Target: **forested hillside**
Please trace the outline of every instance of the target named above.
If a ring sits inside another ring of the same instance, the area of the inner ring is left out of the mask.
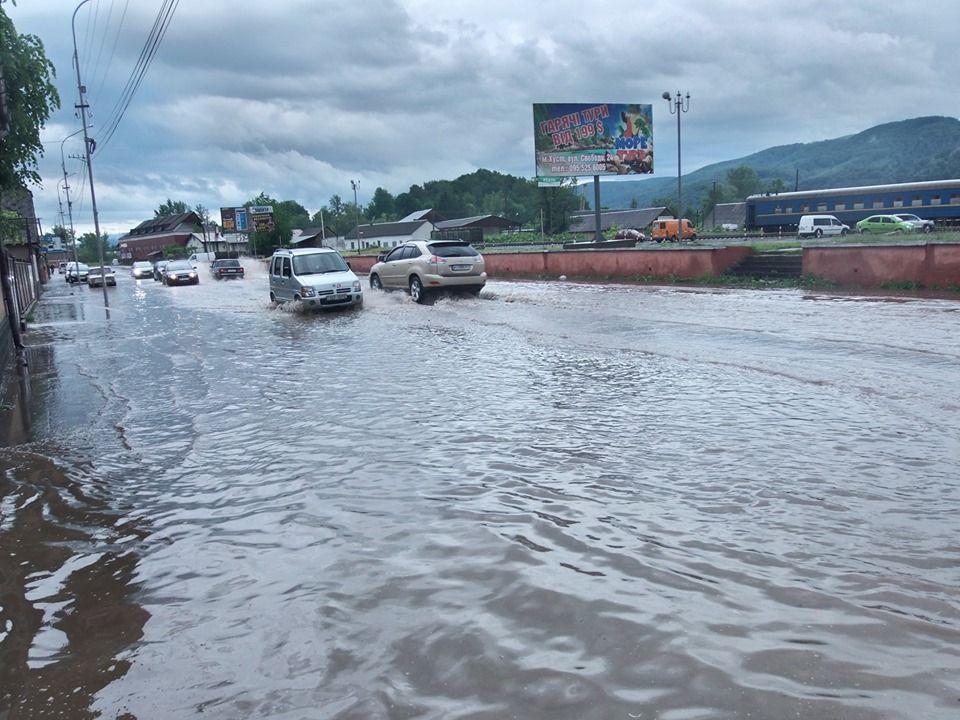
[[[683,176],[685,214],[692,216],[709,204],[714,181],[729,190],[728,173],[732,170],[745,167],[754,170],[758,182],[757,191],[772,189],[793,190],[796,182],[801,190],[956,178],[960,177],[960,120],[949,117],[931,116],[883,124],[853,135],[819,142],[778,146],[741,158],[710,165]],[[602,204],[610,208],[645,207],[664,203],[653,200],[676,199],[676,176],[645,180],[603,183]],[[592,199],[592,186],[581,186],[580,191],[588,200]],[[719,201],[733,201],[744,199],[724,194],[721,186]]]

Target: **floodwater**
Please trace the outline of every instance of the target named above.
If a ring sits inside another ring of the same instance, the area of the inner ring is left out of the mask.
[[[69,289],[56,277],[31,328],[31,392],[23,439],[0,452],[0,718],[30,718],[463,718],[696,720],[702,718],[957,718],[960,707],[960,300],[820,293],[492,282],[480,297],[418,306],[402,294],[368,293],[362,310],[307,315],[269,306],[262,268],[250,262],[244,281],[172,288],[122,275],[106,320],[100,290]]]

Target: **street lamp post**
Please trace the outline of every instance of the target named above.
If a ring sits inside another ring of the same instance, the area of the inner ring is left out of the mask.
[[[96,202],[91,154],[95,144],[88,134],[85,95],[85,88],[82,83],[81,79],[77,47],[75,25],[76,15],[80,8],[91,0],[81,0],[74,11],[71,24],[73,40],[73,58],[76,70],[79,98],[78,108],[81,112],[82,126],[88,174],[90,184],[91,200],[99,258],[102,288],[107,317],[109,317],[109,301],[107,291],[107,284],[105,276],[103,246],[100,231],[98,212]]]
[[[360,237],[360,232],[359,228],[360,224],[359,219],[360,219],[359,208],[357,197],[357,192],[359,185],[359,181],[350,180],[354,195],[355,213],[358,242],[358,249],[361,244],[359,239]]]
[[[676,114],[677,118],[677,146],[678,166],[677,170],[678,200],[677,214],[678,218],[678,241],[683,240],[682,216],[683,218],[682,197],[681,144],[681,114],[689,111],[690,97],[688,92],[684,97],[678,90],[674,99],[666,90],[661,97],[668,102],[668,106],[671,114]]]

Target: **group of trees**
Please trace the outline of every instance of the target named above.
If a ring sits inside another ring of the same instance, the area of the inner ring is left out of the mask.
[[[432,208],[446,218],[457,218],[493,214],[539,229],[542,221],[545,232],[549,234],[564,232],[568,227],[570,215],[580,204],[572,184],[560,187],[540,188],[535,181],[481,169],[453,180],[439,180],[411,186],[408,191],[395,196],[382,187],[377,187],[367,205],[346,201],[338,194],[333,194],[326,205],[312,213],[296,200],[279,200],[263,192],[244,203],[245,207],[269,205],[273,207],[273,230],[250,233],[257,252],[267,252],[271,248],[288,244],[294,228],[324,228],[327,235],[346,235],[358,225],[396,221],[416,210]],[[155,217],[190,212],[190,207],[185,201],[168,199],[154,211]],[[191,208],[212,227],[208,210],[200,204]]]

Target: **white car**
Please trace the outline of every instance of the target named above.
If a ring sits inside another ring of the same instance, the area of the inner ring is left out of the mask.
[[[82,263],[70,262],[67,267],[65,280],[69,283],[80,282],[86,282],[89,274],[89,266]]]
[[[925,233],[928,233],[934,230],[935,226],[934,221],[920,218],[916,214],[903,213],[901,214],[896,214],[896,217],[902,220],[913,224],[917,231]]]
[[[812,236],[818,238],[826,236],[846,236],[850,230],[850,227],[831,215],[803,215],[800,220],[798,227],[798,237],[802,238]]]
[[[272,303],[291,302],[318,309],[359,306],[363,303],[363,294],[360,282],[347,263],[337,251],[331,248],[278,249],[272,256],[269,267],[269,295]]]
[[[131,273],[134,278],[138,279],[147,278],[153,278],[154,268],[153,263],[146,261],[135,261],[131,267]]]
[[[116,278],[116,273],[111,266],[104,266],[102,275],[99,266],[94,266],[89,270],[86,282],[90,288],[102,286],[104,284],[115,287],[117,283]]]

